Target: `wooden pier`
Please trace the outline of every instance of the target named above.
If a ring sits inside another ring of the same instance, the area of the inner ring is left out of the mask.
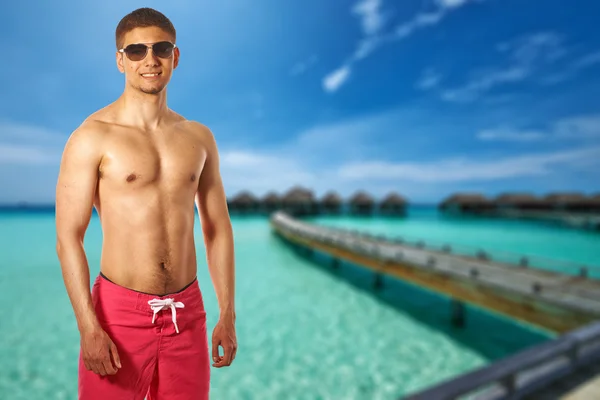
[[[414,245],[387,240],[383,237],[365,236],[358,232],[309,224],[281,212],[275,212],[270,219],[271,227],[279,236],[292,243],[310,250],[316,250],[329,255],[335,259],[344,260],[372,269],[375,273],[373,282],[375,286],[381,285],[381,275],[389,275],[419,286],[448,296],[454,300],[454,319],[461,322],[463,301],[558,334],[567,332],[600,319],[600,279],[589,278],[589,266],[583,276],[563,274],[525,266],[494,262],[483,256],[472,257],[427,249],[418,244]]]
[[[333,257],[332,267],[338,267],[341,259],[374,270],[373,287],[381,287],[383,275],[389,275],[452,298],[452,323],[459,325],[464,323],[464,302],[558,334],[557,338],[420,392],[406,398],[413,400],[446,400],[463,398],[474,393],[476,399],[542,399],[544,389],[553,384],[562,387],[590,372],[589,365],[600,361],[600,275],[591,267],[578,267],[578,274],[569,274],[533,268],[527,263],[510,264],[494,262],[485,253],[472,256],[452,254],[449,247],[438,250],[427,249],[422,241],[411,245],[405,242],[343,229],[310,224],[281,212],[275,212],[269,220],[273,231],[283,239],[310,252],[318,251]],[[589,398],[573,394],[568,397],[551,397],[558,399],[580,400]],[[596,381],[585,387],[586,393],[597,393]],[[582,378],[592,381],[592,376]]]

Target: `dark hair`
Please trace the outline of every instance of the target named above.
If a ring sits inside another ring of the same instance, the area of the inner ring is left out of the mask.
[[[121,19],[116,29],[115,36],[117,49],[122,48],[125,34],[138,27],[158,27],[173,36],[173,40],[176,41],[176,31],[172,23],[165,15],[158,11],[151,8],[144,7],[133,11]]]

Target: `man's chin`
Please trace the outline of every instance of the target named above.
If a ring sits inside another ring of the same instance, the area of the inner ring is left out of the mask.
[[[158,94],[164,90],[164,87],[159,87],[147,88],[141,87],[140,89],[143,93],[150,94]]]

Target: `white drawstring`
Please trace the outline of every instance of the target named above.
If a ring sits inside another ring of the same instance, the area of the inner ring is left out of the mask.
[[[153,299],[148,301],[148,303],[151,307],[154,312],[152,320],[153,324],[157,313],[163,309],[170,307],[172,311],[172,319],[175,326],[176,332],[179,333],[179,332],[176,320],[176,308],[184,308],[184,304],[181,302],[175,302],[173,298],[168,298],[163,300],[157,299]]]

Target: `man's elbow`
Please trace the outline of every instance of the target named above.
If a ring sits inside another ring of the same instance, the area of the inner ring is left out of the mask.
[[[56,252],[59,258],[66,252],[70,251],[74,248],[79,246],[83,246],[83,242],[85,231],[75,230],[76,231],[64,232],[58,232],[56,240],[56,247],[55,245]]]
[[[210,242],[220,237],[229,237],[232,233],[232,227],[229,218],[220,218],[220,219],[208,222],[202,225],[202,230],[206,241]]]

